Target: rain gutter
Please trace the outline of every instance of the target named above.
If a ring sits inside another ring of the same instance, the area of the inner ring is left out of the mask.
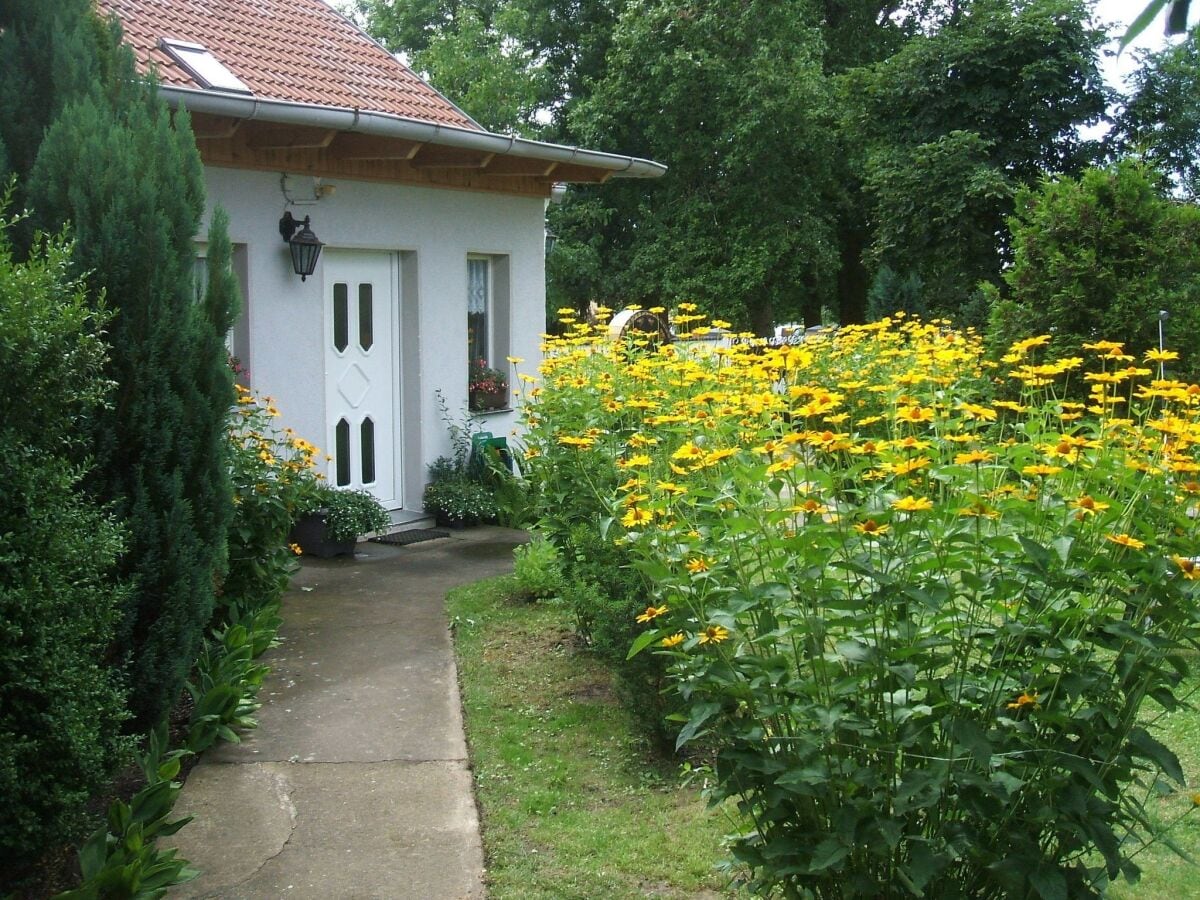
[[[311,127],[400,139],[413,142],[606,170],[614,177],[637,178],[658,178],[667,171],[667,166],[646,159],[588,150],[413,119],[391,114],[341,107],[323,106],[173,86],[159,85],[159,94],[172,107],[184,106],[192,112],[280,124]]]

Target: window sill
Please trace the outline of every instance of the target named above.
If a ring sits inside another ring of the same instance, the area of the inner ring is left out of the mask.
[[[473,416],[490,416],[513,412],[514,408],[510,406],[506,407],[477,410],[471,410],[470,413]]]

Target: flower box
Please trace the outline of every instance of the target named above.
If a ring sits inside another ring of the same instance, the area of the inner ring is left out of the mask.
[[[472,411],[485,411],[503,409],[508,406],[508,396],[507,387],[492,391],[478,390],[472,390],[469,395],[469,406]]]

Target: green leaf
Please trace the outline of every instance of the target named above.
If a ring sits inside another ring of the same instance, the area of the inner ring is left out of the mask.
[[[1168,748],[1153,737],[1141,727],[1134,727],[1129,734],[1128,743],[1135,750],[1135,755],[1153,762],[1169,777],[1180,785],[1187,785],[1178,757]]]
[[[945,867],[948,861],[944,854],[934,854],[927,841],[921,840],[912,840],[909,846],[909,864],[904,868],[911,883],[910,889],[914,889],[918,896],[922,895],[925,887],[939,870]]]
[[[1169,0],[1151,0],[1143,10],[1134,20],[1127,29],[1118,46],[1118,53],[1120,53],[1142,33],[1153,21]]]
[[[1057,867],[1047,862],[1040,862],[1032,871],[1029,876],[1030,883],[1042,900],[1067,900],[1068,895],[1066,879]]]
[[[721,707],[719,703],[711,701],[700,701],[693,704],[691,708],[688,721],[681,730],[676,740],[675,749],[678,750],[688,742],[701,733],[700,729],[713,715],[720,711]]]
[[[1048,549],[1023,535],[1017,536],[1025,555],[1039,571],[1045,572],[1049,570],[1052,560],[1051,554]]]
[[[102,869],[107,858],[108,850],[108,833],[107,828],[101,827],[94,832],[79,850],[78,855],[82,874],[85,880],[90,879]]]
[[[1075,542],[1073,537],[1067,535],[1063,535],[1051,542],[1051,546],[1062,563],[1064,564],[1068,563],[1071,551]]]
[[[835,647],[837,654],[848,661],[854,663],[863,663],[868,662],[875,656],[872,648],[858,641],[850,640],[838,641]]]
[[[647,647],[659,640],[666,634],[666,629],[653,629],[640,634],[634,641],[625,659],[630,660],[641,652]]]
[[[808,865],[811,873],[821,872],[836,864],[846,857],[850,851],[849,847],[836,838],[830,837],[821,842],[814,851]]]

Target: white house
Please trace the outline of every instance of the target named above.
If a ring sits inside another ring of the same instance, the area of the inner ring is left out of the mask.
[[[535,365],[545,324],[544,209],[555,182],[603,182],[611,177],[658,177],[666,168],[647,160],[543,143],[488,132],[321,0],[98,0],[100,12],[117,15],[143,70],[155,68],[166,103],[189,110],[204,166],[210,215],[217,204],[227,210],[245,311],[230,340],[254,390],[273,397],[285,423],[329,454],[329,483],[371,490],[401,523],[419,518],[427,464],[450,449],[437,395],[455,412],[467,408],[468,359],[482,357],[504,370],[511,355]],[[297,276],[280,221],[289,214],[324,243],[312,276]],[[516,424],[511,409],[488,413],[485,429],[504,435]]]

